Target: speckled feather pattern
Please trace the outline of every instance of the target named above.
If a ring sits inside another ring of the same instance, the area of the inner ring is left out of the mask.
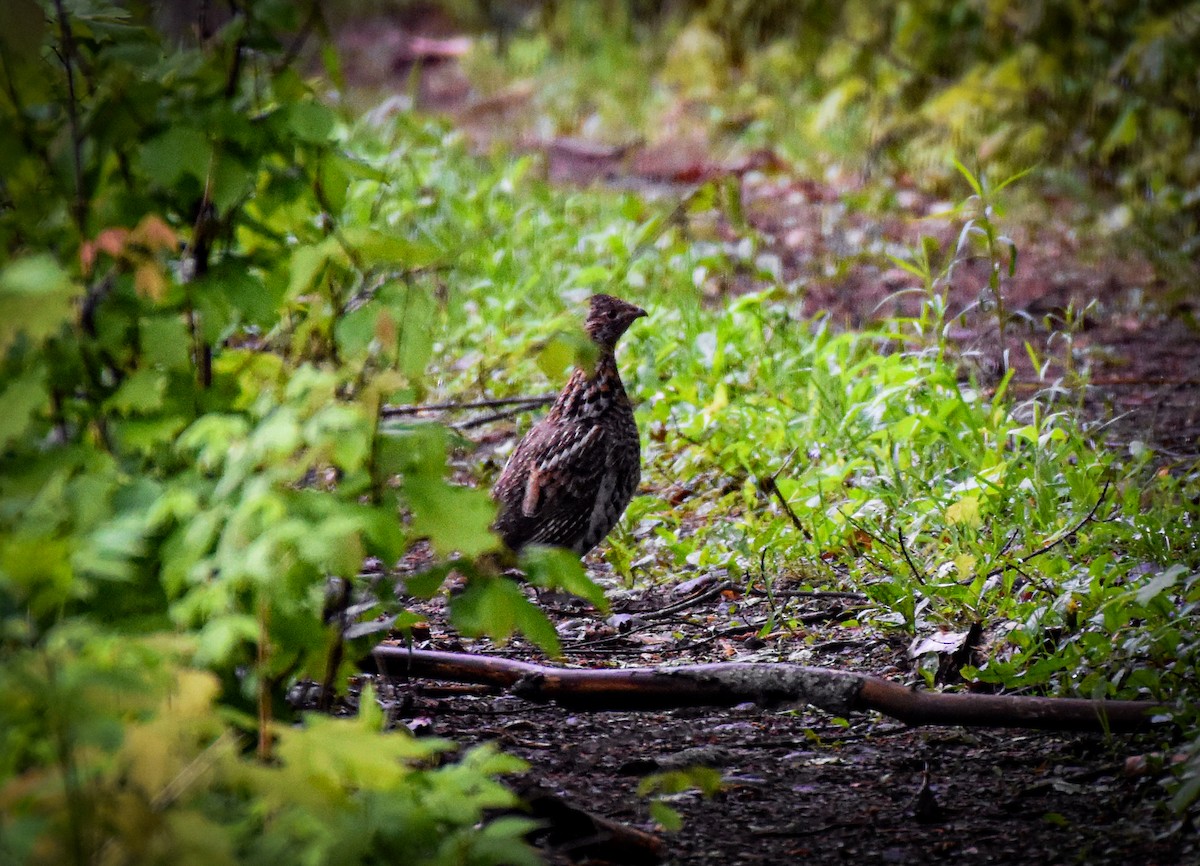
[[[581,555],[595,547],[614,527],[636,490],[640,477],[640,451],[638,430],[615,360],[615,343],[635,319],[646,314],[642,309],[607,295],[594,295],[585,328],[601,350],[593,371],[575,370],[548,414],[527,433],[511,455],[492,492],[501,509],[494,528],[512,550],[533,543],[565,547]]]

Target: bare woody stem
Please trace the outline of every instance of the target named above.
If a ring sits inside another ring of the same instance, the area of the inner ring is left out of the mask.
[[[517,696],[536,703],[555,702],[561,706],[581,710],[656,710],[692,706],[731,706],[749,701],[765,706],[803,702],[839,716],[875,710],[911,725],[959,725],[979,727],[1010,727],[1065,731],[1130,732],[1148,729],[1155,705],[1147,702],[932,692],[919,690],[872,675],[782,663],[730,663],[599,670],[570,669],[467,654],[407,649],[400,646],[380,645],[362,666],[395,677],[417,677],[486,684],[507,689]]]
[[[88,205],[86,193],[82,160],[82,141],[78,113],[78,101],[75,87],[74,70],[76,59],[76,48],[71,27],[62,0],[55,0],[54,5],[59,26],[62,51],[60,58],[65,70],[68,90],[68,101],[66,106],[72,149],[75,193],[72,203],[72,215],[81,239],[85,237]]]

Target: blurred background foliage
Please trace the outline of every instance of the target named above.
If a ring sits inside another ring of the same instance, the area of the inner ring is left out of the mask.
[[[652,140],[679,135],[682,111],[731,151],[770,147],[790,162],[816,172],[833,162],[859,171],[908,176],[925,188],[946,191],[953,180],[950,157],[990,166],[998,177],[1036,166],[1042,196],[1093,194],[1107,234],[1133,240],[1175,278],[1195,265],[1200,222],[1200,4],[1127,0],[907,0],[900,2],[789,0],[620,0],[505,3],[452,0],[438,5],[344,0],[348,10],[365,11],[436,5],[487,35],[492,51],[475,52],[473,81],[485,90],[517,76],[534,76],[534,97],[562,132],[586,133],[618,143],[638,134]]]

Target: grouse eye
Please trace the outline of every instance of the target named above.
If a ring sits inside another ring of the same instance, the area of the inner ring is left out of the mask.
[[[618,312],[614,309],[609,309],[606,314],[607,318],[611,320],[615,320],[618,316]]]

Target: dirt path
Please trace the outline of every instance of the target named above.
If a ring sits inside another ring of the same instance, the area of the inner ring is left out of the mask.
[[[680,833],[662,835],[671,864],[838,863],[956,862],[1002,864],[1200,864],[1196,837],[1174,832],[1157,772],[1144,772],[1142,755],[1151,744],[1134,737],[1070,736],[1014,730],[912,729],[872,714],[842,721],[808,708],[683,709],[669,712],[574,713],[478,688],[423,681],[382,680],[376,685],[398,724],[468,745],[491,742],[530,763],[524,781],[546,789],[575,807],[637,829],[657,832],[637,784],[648,774],[701,763],[722,773],[723,789],[710,799],[688,791],[667,800],[685,819]],[[784,659],[905,679],[909,671],[904,644],[840,623],[848,617],[846,600],[804,597],[780,600],[777,615],[808,622],[801,630],[757,637],[765,601],[728,592],[663,619],[655,612],[705,594],[713,582],[693,582],[690,595],[666,588],[642,592],[623,590],[594,557],[589,568],[614,600],[614,614],[605,621],[593,611],[549,609],[567,648],[563,664],[591,667]],[[462,641],[446,627],[441,602],[424,606],[431,630],[415,647],[497,653],[487,641]],[[546,849],[552,863],[570,863],[573,846],[586,845],[590,834],[573,835]],[[505,655],[543,661],[520,641],[499,651]]]

